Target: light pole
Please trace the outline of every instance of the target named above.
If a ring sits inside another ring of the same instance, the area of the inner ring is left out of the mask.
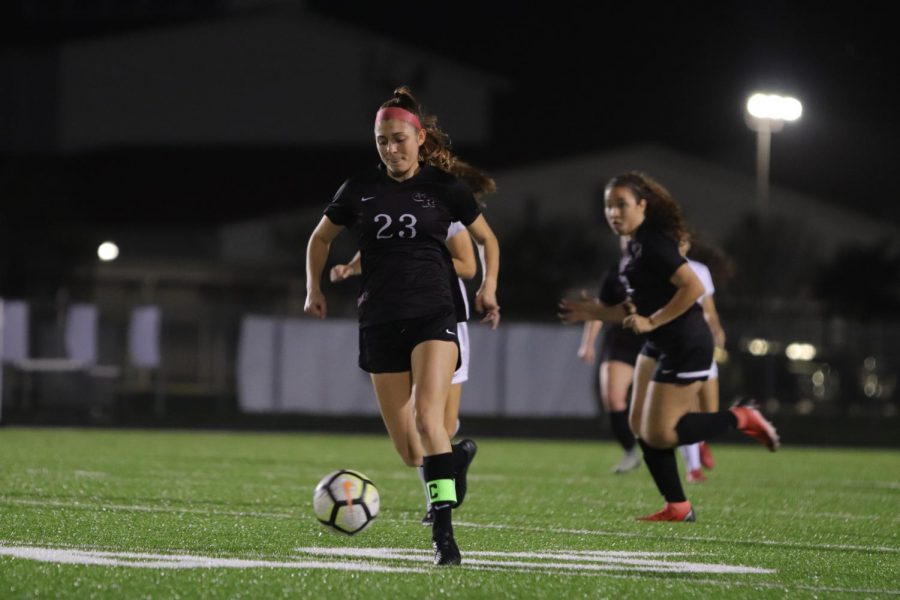
[[[769,197],[769,175],[771,155],[771,134],[780,131],[786,122],[796,121],[802,114],[802,105],[799,100],[791,97],[785,97],[773,94],[753,93],[746,102],[745,120],[749,128],[757,133],[756,175],[757,179],[757,209],[762,217],[768,213]]]

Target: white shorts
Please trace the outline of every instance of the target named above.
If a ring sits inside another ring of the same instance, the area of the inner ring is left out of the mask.
[[[709,380],[718,379],[718,371],[717,362],[713,359],[708,378]]]
[[[454,384],[465,383],[468,379],[468,375],[470,348],[467,323],[463,322],[458,322],[457,327],[458,340],[461,356],[460,355],[461,364],[460,368],[455,371],[451,383]]]

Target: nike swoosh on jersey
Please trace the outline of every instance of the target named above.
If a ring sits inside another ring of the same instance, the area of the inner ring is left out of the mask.
[[[363,202],[366,202],[374,198],[375,198],[375,196],[372,196],[368,197],[361,197],[361,201]]]

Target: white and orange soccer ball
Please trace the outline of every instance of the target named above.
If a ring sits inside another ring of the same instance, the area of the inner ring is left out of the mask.
[[[345,469],[332,472],[320,480],[314,491],[313,506],[316,517],[324,525],[344,534],[353,535],[367,528],[380,512],[380,496],[375,484],[365,475],[357,471]]]

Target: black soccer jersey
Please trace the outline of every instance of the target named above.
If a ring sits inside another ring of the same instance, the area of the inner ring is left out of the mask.
[[[599,362],[607,362],[613,360],[633,365],[643,343],[643,337],[624,327],[619,323],[604,323],[602,330],[602,339],[600,345]],[[619,271],[626,261],[624,255],[621,260],[610,268],[605,274],[601,284],[599,298],[602,303],[607,306],[613,306],[628,300],[628,292]]]
[[[606,271],[601,281],[598,299],[606,306],[614,306],[628,300],[628,293],[622,280],[619,274],[619,270],[624,263],[624,259]]]
[[[623,264],[621,271],[622,279],[639,315],[649,316],[667,304],[676,293],[677,287],[669,281],[678,268],[688,261],[679,253],[677,243],[645,220],[633,235],[627,246],[627,259]],[[651,341],[662,342],[674,337],[687,334],[687,330],[698,326],[706,327],[699,304],[694,303],[686,312],[670,322],[647,334]]]
[[[455,297],[459,292],[451,257],[446,246],[447,234],[451,221],[459,221],[468,226],[479,216],[480,210],[470,189],[455,177],[435,167],[423,165],[416,175],[402,182],[391,179],[381,165],[348,180],[342,185],[324,214],[334,223],[352,228],[356,233],[361,254],[361,268],[360,293],[357,301],[361,326],[457,311]]]

